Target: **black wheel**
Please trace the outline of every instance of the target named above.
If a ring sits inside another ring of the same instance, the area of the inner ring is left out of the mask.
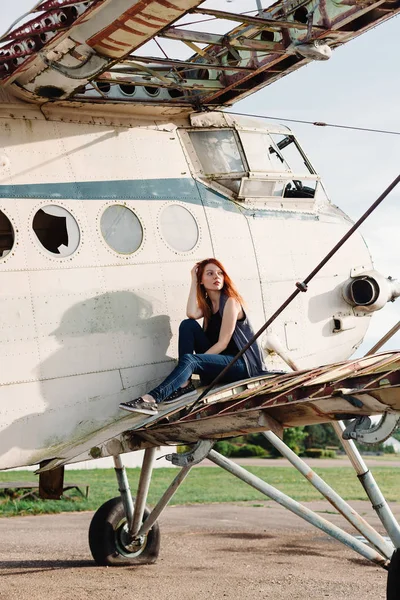
[[[387,600],[398,600],[400,593],[400,548],[393,553],[390,564],[388,573],[387,588]]]
[[[89,530],[89,544],[92,555],[97,564],[103,566],[128,566],[154,563],[158,557],[160,545],[160,534],[159,527],[156,522],[146,536],[132,543],[128,534],[127,520],[121,498],[117,497],[108,501],[99,508],[93,517]],[[144,519],[149,515],[147,507],[144,514]]]

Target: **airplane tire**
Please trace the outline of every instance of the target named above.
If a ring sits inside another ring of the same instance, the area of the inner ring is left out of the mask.
[[[136,547],[129,546],[130,541],[127,532],[127,521],[121,498],[117,496],[103,504],[94,515],[89,528],[89,544],[92,555],[96,563],[100,566],[128,566],[144,564],[151,564],[156,562],[159,553],[160,543],[160,532],[158,523],[155,523],[150,531]],[[145,508],[144,519],[148,516],[150,511]]]
[[[400,580],[400,548],[393,553],[389,567],[387,585],[387,600],[399,600]]]

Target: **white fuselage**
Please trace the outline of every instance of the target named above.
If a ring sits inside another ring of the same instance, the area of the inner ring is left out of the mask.
[[[350,220],[327,200],[319,182],[315,199],[305,201],[273,196],[235,200],[201,175],[186,140],[190,119],[151,118],[83,113],[80,109],[57,112],[47,120],[38,107],[0,104],[0,210],[12,225],[14,240],[11,250],[0,253],[0,469],[26,465],[57,457],[59,448],[123,417],[117,405],[150,389],[171,371],[177,354],[177,329],[184,316],[192,266],[197,261],[213,255],[222,261],[245,300],[255,329],[261,326],[349,228]],[[311,283],[308,292],[299,296],[270,327],[301,369],[348,358],[366,333],[370,315],[356,316],[342,297],[341,288],[353,269],[371,269],[371,259],[361,236],[356,233]],[[350,326],[334,333],[334,316],[349,317]],[[265,357],[270,368],[282,368],[283,364],[274,353]],[[258,125],[259,130],[291,133],[283,127]],[[61,234],[45,232],[60,222]],[[104,217],[105,210],[116,205],[122,207]],[[53,237],[65,238],[57,250]],[[247,122],[240,126],[255,131]]]

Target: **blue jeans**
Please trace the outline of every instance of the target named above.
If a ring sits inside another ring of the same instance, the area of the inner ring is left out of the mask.
[[[166,398],[190,379],[193,373],[198,374],[204,383],[210,383],[233,360],[233,356],[217,354],[204,354],[210,347],[210,342],[198,322],[193,319],[186,319],[181,324],[179,330],[179,360],[178,364],[168,377],[158,386],[148,393],[155,399],[157,403],[163,402]],[[229,383],[249,377],[243,356],[229,370],[220,382]]]

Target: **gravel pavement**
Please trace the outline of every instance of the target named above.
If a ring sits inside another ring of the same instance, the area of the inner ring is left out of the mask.
[[[77,513],[0,519],[0,600],[111,600],[149,598],[153,600],[262,600],[326,600],[385,600],[386,572],[330,538],[279,506],[270,501],[235,504],[221,504],[168,507],[161,517],[161,549],[159,559],[155,565],[123,568],[96,567],[92,561],[87,540],[88,527],[93,513]],[[323,502],[305,503],[339,526],[343,521],[339,515],[331,514],[331,507]],[[353,502],[353,506],[364,516],[371,516],[370,523],[377,526],[377,520],[368,502]],[[400,503],[392,507],[398,519],[400,515]]]

